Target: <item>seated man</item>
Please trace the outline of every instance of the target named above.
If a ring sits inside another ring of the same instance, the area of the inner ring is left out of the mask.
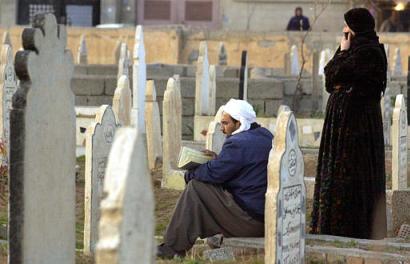
[[[206,238],[217,234],[221,234],[226,237],[264,237],[264,217],[265,195],[267,187],[267,167],[273,136],[269,131],[256,123],[256,115],[251,105],[245,101],[232,99],[223,108],[223,115],[221,121],[221,130],[227,137],[219,155],[214,154],[214,159],[192,170],[185,173],[186,187],[179,199],[170,222],[165,232],[164,243],[158,246],[157,256],[165,258],[171,258],[175,255],[183,256],[194,244],[197,238]]]

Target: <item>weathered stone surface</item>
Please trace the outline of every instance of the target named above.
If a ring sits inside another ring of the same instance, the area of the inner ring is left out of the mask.
[[[104,183],[104,192],[106,195],[101,204],[101,218],[99,224],[99,239],[96,250],[96,264],[121,264],[142,263],[150,264],[155,262],[154,223],[154,197],[150,174],[147,165],[147,160],[143,136],[137,132],[136,128],[120,128],[116,133],[115,139],[109,156]]]
[[[300,67],[298,51],[298,47],[296,45],[292,45],[290,55],[290,75],[295,75],[293,76],[299,75]]]
[[[10,263],[53,264],[57,263],[66,264],[73,264],[75,256],[75,123],[74,96],[70,86],[73,70],[73,58],[71,52],[66,49],[66,31],[64,26],[57,25],[56,18],[50,14],[42,14],[34,16],[33,27],[24,29],[22,37],[25,49],[16,53],[15,69],[20,82],[19,88],[13,97],[13,108],[10,115],[10,141],[11,145],[10,162],[10,221],[9,259]]]
[[[225,46],[223,42],[221,42],[219,43],[218,54],[218,64],[222,66],[226,66],[228,64],[227,61],[227,54]]]
[[[99,76],[95,75],[88,75],[90,76],[83,75],[79,75],[72,79],[72,83],[73,91],[76,96],[85,95],[96,95],[96,96],[105,94],[104,93],[104,79]]]
[[[209,71],[208,52],[207,43],[204,41],[200,43],[199,56],[197,62],[195,93],[195,99],[196,97],[195,106],[195,115],[210,115],[209,102],[210,95],[209,84],[210,80]]]
[[[392,138],[392,190],[399,190],[407,188],[407,136],[408,129],[407,122],[407,111],[403,95],[398,95],[396,98],[395,107],[393,113]]]
[[[128,77],[125,75],[123,75],[119,78],[117,87],[114,94],[112,106],[113,106],[113,110],[116,116],[117,121],[120,126],[131,126],[131,99],[132,101]]]
[[[76,96],[75,99],[75,105],[82,106],[87,106],[94,107],[99,106],[105,104],[112,104],[112,96],[107,96],[104,95],[100,96]]]
[[[126,75],[129,79],[130,74],[129,73],[129,68],[130,64],[129,57],[129,52],[128,48],[127,43],[123,43],[121,44],[120,53],[120,57],[118,63],[118,69],[117,78],[119,79],[122,75]]]
[[[164,94],[163,107],[163,176],[161,186],[164,188],[184,189],[185,184],[182,172],[176,170],[177,166],[178,153],[180,152],[181,146],[182,115],[181,114],[182,110],[181,101],[180,85],[179,76],[174,76],[174,78],[170,78],[167,85],[167,88]]]
[[[219,154],[225,141],[226,137],[221,130],[221,125],[219,121],[215,120],[209,123],[209,125],[206,138],[206,149],[210,150],[216,153],[217,154]]]
[[[384,144],[387,146],[391,145],[391,125],[392,115],[393,111],[391,103],[390,91],[389,87],[386,87],[386,89],[380,103],[381,105],[383,121],[383,126]]]
[[[17,81],[15,72],[14,68],[13,57],[13,52],[11,46],[6,44],[2,46],[0,57],[0,96],[2,104],[0,108],[0,115],[1,119],[0,126],[1,137],[3,142],[6,149],[6,153],[9,153],[9,149],[10,123],[10,112],[12,105],[12,97],[17,89]],[[6,164],[8,159],[6,156]]]
[[[241,56],[241,67],[239,73],[239,96],[238,98],[246,101],[248,98],[248,54],[247,50],[243,50]]]
[[[204,251],[203,255],[205,259],[206,259],[212,262],[217,261],[231,261],[235,260],[234,252],[233,248],[227,247],[217,249],[209,250]]]
[[[5,45],[9,45],[12,49],[12,45],[9,32],[7,31],[6,31],[3,33],[2,40],[1,44]]]
[[[392,67],[393,67],[392,71],[392,75],[395,76],[399,76],[403,74],[402,69],[403,68],[401,59],[400,48],[396,48],[395,50],[395,54],[394,54]]]
[[[157,160],[162,158],[162,143],[161,132],[160,115],[159,108],[156,96],[155,82],[151,80],[147,82],[147,86],[145,102],[145,122],[147,143],[147,147],[148,163],[149,169],[154,169],[156,164]]]
[[[216,66],[214,65],[210,65],[209,70],[209,112],[208,110],[209,115],[215,115],[216,107],[216,88],[217,90],[216,81]]]
[[[410,189],[406,189],[408,190],[397,190],[393,191],[392,200],[392,230],[394,235],[396,236],[402,224],[410,224],[410,211],[407,209],[410,208]]]
[[[88,64],[87,48],[86,44],[85,35],[81,35],[78,51],[77,56],[77,63],[80,64]]]
[[[253,99],[282,99],[283,97],[283,82],[275,79],[251,80],[253,79],[249,80],[248,89],[248,99],[252,98]]]
[[[144,35],[142,26],[138,25],[136,28],[135,37],[135,42],[133,54],[133,85],[133,97],[132,120],[131,122],[134,127],[136,127],[139,133],[145,133],[145,124],[144,119],[145,105],[146,83],[146,71],[145,54]]]
[[[103,183],[109,154],[118,124],[112,108],[108,105],[104,105],[99,108],[96,114],[95,122],[89,126],[86,132],[86,144],[85,167],[85,182],[84,205],[84,252],[89,254],[95,252],[95,247],[98,240],[98,222],[100,218],[100,203],[103,197]]]
[[[304,259],[305,243],[306,193],[304,181],[304,170],[303,157],[298,144],[298,132],[296,120],[291,111],[282,111],[277,119],[275,136],[273,142],[274,147],[271,151],[269,158],[268,169],[268,187],[266,195],[265,216],[265,263],[274,263],[278,262],[285,263],[285,259],[291,263],[299,263]]]

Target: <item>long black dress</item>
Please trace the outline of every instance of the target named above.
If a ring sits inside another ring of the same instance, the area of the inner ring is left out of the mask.
[[[361,238],[384,238],[386,234],[385,162],[382,118],[380,104],[381,94],[385,91],[387,63],[383,45],[379,44],[377,35],[374,33],[363,36],[358,35],[353,39],[349,50],[343,51],[338,50],[331,61],[325,66],[326,84],[326,89],[330,94],[326,109],[326,114],[320,146],[315,187],[311,229],[311,233],[334,235]]]

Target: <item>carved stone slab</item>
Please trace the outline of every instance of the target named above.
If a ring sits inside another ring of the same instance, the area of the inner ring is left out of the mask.
[[[98,240],[98,223],[100,216],[100,202],[103,197],[103,183],[109,154],[113,142],[116,129],[118,125],[112,108],[108,105],[104,105],[99,108],[96,114],[95,122],[92,123],[87,130],[86,139],[85,173],[84,217],[84,253],[95,253],[95,246]]]
[[[211,121],[208,128],[206,140],[206,149],[210,150],[218,154],[221,152],[223,144],[224,144],[226,137],[221,130],[221,126],[220,122],[215,121]]]
[[[80,42],[78,50],[77,59],[77,63],[80,64],[88,64],[88,54],[87,49],[85,36],[83,35],[81,35]]]
[[[294,76],[298,75],[300,70],[300,65],[299,61],[298,48],[296,45],[292,45],[290,55],[290,74]]]
[[[153,80],[147,82],[147,86],[145,104],[145,121],[147,144],[147,149],[149,169],[154,169],[158,159],[162,158],[162,145],[161,128],[159,107],[156,96],[155,84]]]
[[[96,264],[124,264],[145,263],[150,264],[155,262],[155,251],[154,230],[155,226],[154,211],[154,197],[150,174],[148,170],[144,139],[143,135],[137,133],[136,128],[121,128],[117,130],[114,142],[109,156],[104,183],[104,190],[105,196],[101,203],[101,216],[99,226],[99,239],[96,251]]]
[[[276,128],[276,132],[273,143],[273,147],[270,153],[268,168],[268,187],[266,195],[265,216],[265,263],[304,263],[306,203],[306,191],[303,178],[304,170],[303,156],[298,144],[298,130],[296,120],[292,111],[284,111],[281,112],[277,120]]]
[[[126,75],[128,79],[129,77],[129,69],[130,63],[128,53],[129,52],[128,49],[127,43],[123,42],[122,44],[121,42],[120,53],[120,57],[118,63],[118,73],[117,78],[119,79],[122,75]]]
[[[197,63],[196,75],[195,110],[195,115],[209,115],[209,70],[208,51],[207,44],[204,40],[200,44],[199,55]]]
[[[392,138],[392,179],[392,190],[401,190],[407,188],[407,126],[408,128],[407,119],[407,111],[404,99],[404,96],[401,94],[396,96],[395,107],[393,113]]]
[[[52,264],[58,263],[65,264],[73,264],[75,260],[75,122],[74,95],[71,89],[71,80],[73,72],[73,58],[71,53],[66,47],[67,36],[65,26],[57,25],[56,18],[50,14],[41,14],[35,16],[33,20],[33,27],[24,29],[22,36],[24,50],[17,52],[15,62],[15,69],[20,82],[18,89],[13,97],[12,108],[10,116],[10,182],[9,263]]]
[[[113,102],[113,110],[116,116],[118,122],[120,126],[131,126],[131,111],[132,99],[128,76],[123,75],[118,79],[117,87],[114,93]]]

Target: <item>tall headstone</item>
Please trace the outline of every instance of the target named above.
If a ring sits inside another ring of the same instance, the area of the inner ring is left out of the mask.
[[[122,43],[121,45],[120,52],[120,58],[118,62],[118,73],[117,78],[119,79],[122,75],[126,75],[129,79],[129,69],[130,63],[128,55],[128,47],[126,43]]]
[[[6,30],[3,34],[1,45],[2,44],[8,45],[12,47],[12,45],[9,32],[7,31]]]
[[[296,45],[292,45],[290,55],[290,75],[295,76],[299,75],[300,69],[301,69],[300,67],[298,51],[298,47]]]
[[[103,197],[103,185],[109,154],[114,140],[115,132],[117,128],[117,122],[112,108],[108,105],[102,105],[99,109],[96,114],[95,122],[90,125],[86,132],[85,178],[84,209],[84,253],[89,254],[95,252],[95,247],[98,240],[98,224],[100,217],[100,203]]]
[[[220,66],[226,66],[227,64],[227,54],[225,46],[223,42],[221,42],[219,43],[218,56],[218,61]]]
[[[389,61],[390,55],[390,48],[389,44],[385,44],[385,42],[383,45],[384,49],[388,64],[389,64],[390,60]],[[389,75],[391,75],[391,70],[388,66],[387,73]]]
[[[150,174],[147,165],[147,160],[143,135],[139,134],[135,128],[121,128],[117,130],[114,142],[109,157],[104,182],[104,193],[106,194],[100,205],[101,209],[101,215],[99,225],[99,238],[96,249],[96,264],[125,264],[144,263],[151,264],[155,262],[155,252],[154,229],[155,225],[154,210],[154,197]]]
[[[207,43],[203,40],[200,44],[199,55],[197,63],[196,75],[195,110],[195,115],[209,115],[209,80],[210,82],[209,69],[208,52]]]
[[[17,89],[17,81],[15,72],[14,68],[13,53],[11,46],[6,44],[2,46],[0,57],[0,96],[2,104],[0,108],[0,115],[1,117],[0,128],[3,144],[6,149],[6,153],[9,153],[10,131],[10,113],[12,106],[12,97]]]
[[[77,63],[80,64],[88,64],[88,59],[86,42],[85,35],[81,35],[80,42],[78,50],[77,59]]]
[[[161,132],[160,115],[159,106],[157,101],[155,84],[153,80],[149,80],[151,81],[147,81],[147,86],[145,102],[145,123],[146,131],[147,145],[148,163],[149,169],[154,169],[156,165],[157,160],[162,159],[162,143]]]
[[[71,89],[71,81],[73,73],[73,57],[71,53],[66,47],[67,36],[65,27],[57,24],[56,18],[51,14],[39,14],[33,18],[33,27],[24,29],[22,36],[24,50],[17,52],[15,59],[15,69],[20,82],[18,89],[13,97],[12,108],[10,115],[10,191],[9,204],[10,208],[9,229],[9,263],[53,264],[57,263],[66,264],[73,264],[75,260],[75,147],[76,143],[75,134],[76,124],[74,104],[74,95]]]
[[[178,173],[177,168],[177,161],[178,157],[177,153],[179,153],[181,148],[181,139],[182,117],[182,104],[181,97],[179,76],[175,76],[169,79],[164,93],[163,106],[163,177],[161,187],[166,188],[183,189],[185,185],[183,173]]]
[[[113,110],[116,116],[116,118],[120,126],[131,126],[131,114],[132,102],[131,93],[128,76],[123,75],[118,79],[117,87],[114,93],[113,102]]]
[[[245,100],[247,100],[248,72],[248,54],[246,50],[244,51],[242,51],[241,60],[240,76],[239,89],[239,99],[247,101]]]
[[[396,98],[394,111],[393,112],[392,139],[392,190],[398,190],[407,189],[407,131],[408,127],[407,118],[407,111],[403,94],[399,94]]]
[[[332,54],[331,50],[329,49],[325,49],[320,52],[319,65],[318,73],[323,76],[324,74],[324,69],[327,64],[331,58]]]
[[[312,94],[313,99],[312,104],[312,111],[316,113],[319,109],[319,103],[318,98],[319,100],[322,90],[322,86],[320,81],[319,68],[320,55],[318,51],[314,50],[312,56],[312,85],[313,89]]]
[[[136,127],[139,133],[145,133],[144,112],[145,95],[146,91],[146,74],[145,51],[144,40],[143,27],[139,25],[136,27],[135,40],[133,55],[133,93],[132,120],[131,122],[134,127]]]
[[[121,50],[122,42],[122,38],[120,38],[120,39],[116,41],[114,52],[114,64],[117,64],[119,62]]]
[[[268,188],[266,193],[265,214],[265,263],[304,263],[305,239],[306,207],[306,191],[304,183],[304,166],[302,153],[298,144],[298,129],[295,117],[292,111],[282,111],[277,119],[276,128],[276,133],[273,142],[273,147],[270,153],[268,165]]]
[[[216,107],[216,91],[217,87],[216,86],[216,67],[215,65],[211,65],[209,68],[209,109],[208,114],[211,115],[215,115]]]
[[[210,122],[207,133],[206,142],[206,149],[210,150],[218,154],[221,152],[223,144],[224,144],[226,137],[221,130],[221,123],[215,120]]]
[[[381,100],[381,105],[383,121],[383,125],[384,143],[387,147],[391,145],[391,125],[392,115],[393,111],[391,103],[390,90],[387,86],[384,94]]]
[[[395,51],[395,53],[393,59],[393,66],[392,75],[395,76],[401,76],[403,72],[402,71],[402,66],[401,55],[400,48],[396,48]]]

